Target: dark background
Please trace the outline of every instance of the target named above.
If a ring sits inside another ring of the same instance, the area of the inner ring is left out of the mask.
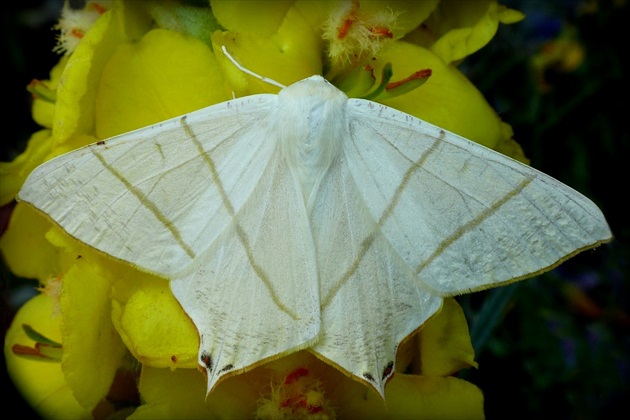
[[[583,193],[598,204],[606,216],[615,236],[613,243],[578,255],[550,273],[506,287],[464,296],[459,299],[468,314],[480,369],[463,372],[461,376],[479,385],[484,392],[487,417],[588,419],[612,416],[618,411],[625,412],[623,403],[630,397],[630,331],[628,265],[630,242],[628,169],[630,156],[627,65],[629,15],[627,1],[508,1],[501,2],[528,14],[525,21],[512,25],[502,25],[490,44],[466,60],[461,67],[485,95],[504,121],[513,125],[515,136],[534,166]],[[53,30],[61,0],[6,2],[2,14],[2,57],[4,80],[3,132],[0,159],[7,162],[23,149],[30,134],[38,129],[30,116],[30,96],[24,88],[34,78],[45,79],[59,57],[51,51],[56,41]],[[585,54],[580,66],[568,69],[553,61],[540,72],[535,71],[532,63],[550,49],[550,43],[572,32],[572,40]],[[25,283],[0,266],[1,323],[3,336],[17,307],[21,304]],[[15,407],[23,414],[31,413],[7,377],[3,359],[1,370],[5,411]],[[546,88],[541,88],[541,77],[545,80]]]
[[[32,133],[41,128],[31,119],[31,95],[26,90],[27,84],[33,79],[47,79],[51,68],[61,58],[51,50],[56,44],[56,32],[51,29],[58,19],[63,1],[59,0],[22,0],[3,2],[1,16],[1,56],[4,97],[7,101],[2,105],[2,119],[5,129],[0,138],[0,161],[10,161],[26,147],[26,143]],[[0,316],[2,343],[14,314],[21,305],[34,292],[35,282],[17,279],[7,268],[0,259]],[[2,383],[2,398],[5,412],[23,418],[38,418],[38,416],[22,398],[7,375],[3,351],[0,369],[0,379]],[[6,208],[0,210],[0,231],[4,231],[7,215]]]
[[[520,23],[502,26],[496,38],[485,48],[467,59],[463,68],[505,121],[513,125],[515,136],[534,167],[558,179],[591,198],[605,214],[615,237],[613,243],[580,254],[549,273],[510,286],[463,297],[460,301],[468,311],[472,337],[478,357],[479,370],[466,372],[468,378],[484,390],[487,418],[559,418],[582,419],[618,417],[630,397],[630,318],[629,247],[630,241],[628,191],[628,159],[630,148],[628,130],[624,128],[628,120],[628,4],[620,1],[540,1],[524,0],[502,2],[526,13],[528,17]],[[558,64],[548,66],[542,74],[548,88],[540,89],[539,75],[531,64],[550,48],[549,42],[568,35],[584,50],[584,60],[579,67],[568,71]]]

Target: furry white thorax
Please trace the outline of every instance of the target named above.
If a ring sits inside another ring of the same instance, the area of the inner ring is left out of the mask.
[[[319,75],[314,75],[284,88],[278,95],[278,107],[273,111],[277,115],[272,119],[277,122],[276,132],[280,134],[279,143],[280,152],[299,181],[307,207],[317,193],[317,187],[333,162],[339,156],[341,149],[341,139],[345,138],[348,130],[346,107],[348,98],[345,94]]]

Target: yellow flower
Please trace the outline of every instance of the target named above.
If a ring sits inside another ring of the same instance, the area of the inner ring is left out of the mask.
[[[523,16],[490,0],[470,2],[436,1],[313,2],[301,1],[211,2],[212,8],[169,2],[133,1],[89,2],[83,12],[66,9],[61,23],[60,48],[65,54],[46,81],[31,87],[36,97],[32,115],[44,128],[33,135],[25,152],[12,162],[0,164],[3,181],[0,191],[1,205],[10,202],[32,169],[48,159],[87,144],[239,96],[278,91],[277,87],[248,76],[233,66],[220,51],[222,45],[245,67],[286,85],[318,73],[358,96],[378,90],[385,64],[391,63],[393,74],[386,88],[412,82],[421,69],[430,69],[431,75],[420,88],[374,95],[381,102],[524,160],[521,150],[511,137],[511,128],[501,121],[477,90],[455,65],[490,41],[498,24],[515,22]],[[43,291],[21,308],[6,336],[5,350],[10,376],[34,407],[45,417],[76,417],[118,415],[133,418],[208,417],[218,413],[225,417],[335,416],[342,417],[483,417],[482,393],[473,385],[451,375],[475,364],[465,319],[455,300],[446,299],[442,309],[399,348],[396,373],[386,388],[386,405],[373,391],[304,350],[267,363],[226,379],[206,398],[205,378],[197,369],[198,335],[194,326],[169,289],[168,281],[139,271],[74,240],[33,209],[18,202],[7,230],[0,240],[0,248],[11,270],[21,277],[38,279]],[[59,363],[23,358],[23,346],[37,348],[35,341],[24,333],[23,323],[63,346]]]

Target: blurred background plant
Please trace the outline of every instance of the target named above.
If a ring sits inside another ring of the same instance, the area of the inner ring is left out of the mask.
[[[615,235],[614,242],[599,249],[581,254],[552,271],[534,279],[462,298],[471,322],[471,332],[480,370],[467,373],[485,392],[487,418],[603,418],[615,416],[630,395],[630,291],[628,259],[630,255],[629,205],[624,199],[628,177],[625,159],[630,151],[629,134],[624,128],[628,117],[624,97],[628,93],[626,25],[629,5],[624,1],[558,1],[514,0],[501,2],[525,13],[527,18],[519,24],[503,26],[491,43],[461,66],[505,121],[510,123],[532,166],[566,183],[594,200],[604,212]]]
[[[627,162],[630,152],[629,130],[623,128],[627,120],[627,45],[628,3],[623,0],[561,0],[552,2],[541,0],[504,0],[500,3],[524,12],[528,17],[516,25],[502,25],[490,44],[468,58],[460,66],[506,122],[510,123],[532,166],[583,192],[601,207],[616,237],[612,244],[578,255],[558,268],[535,279],[458,298],[468,316],[480,369],[464,373],[467,379],[477,384],[484,392],[487,418],[559,418],[584,419],[614,416],[630,394],[630,288],[629,277],[630,235]],[[0,151],[0,161],[11,161],[25,146],[26,141],[37,128],[30,115],[30,96],[24,87],[34,78],[45,79],[58,57],[52,50],[56,42],[53,30],[63,0],[30,0],[6,3],[2,15],[2,51],[5,79],[5,96],[9,101],[4,108],[5,133]],[[34,293],[34,284],[18,280],[2,264],[0,274],[1,319],[3,337],[16,309]],[[3,396],[9,407],[33,414],[9,381],[3,359],[2,368]],[[8,216],[6,207],[0,214],[0,229],[4,228]]]

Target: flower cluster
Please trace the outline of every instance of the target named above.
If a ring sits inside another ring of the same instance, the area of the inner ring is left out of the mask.
[[[277,91],[276,87],[242,73],[220,52],[223,45],[247,68],[286,85],[320,73],[350,96],[367,97],[430,122],[521,160],[525,160],[507,124],[503,123],[474,86],[458,69],[456,64],[491,41],[500,23],[514,23],[524,16],[491,0],[401,2],[319,1],[210,2],[209,6],[187,1],[90,1],[79,11],[66,6],[58,27],[60,34],[58,50],[64,53],[47,80],[35,81],[28,87],[34,96],[33,118],[43,128],[32,135],[26,150],[11,163],[1,163],[0,205],[11,203],[31,169],[57,155],[97,141],[240,96]],[[168,281],[142,272],[76,241],[32,208],[20,202],[14,207],[9,226],[0,239],[0,248],[10,269],[19,276],[38,280],[40,293],[21,307],[5,339],[5,352],[10,376],[33,407],[45,417],[103,417],[113,415],[132,418],[207,417],[220,412],[223,417],[378,417],[483,417],[482,393],[475,386],[452,375],[463,368],[476,366],[465,319],[455,300],[446,299],[441,310],[399,348],[395,375],[386,388],[386,405],[375,392],[304,350],[261,365],[223,381],[206,397],[205,377],[197,370],[198,332],[169,289]]]

